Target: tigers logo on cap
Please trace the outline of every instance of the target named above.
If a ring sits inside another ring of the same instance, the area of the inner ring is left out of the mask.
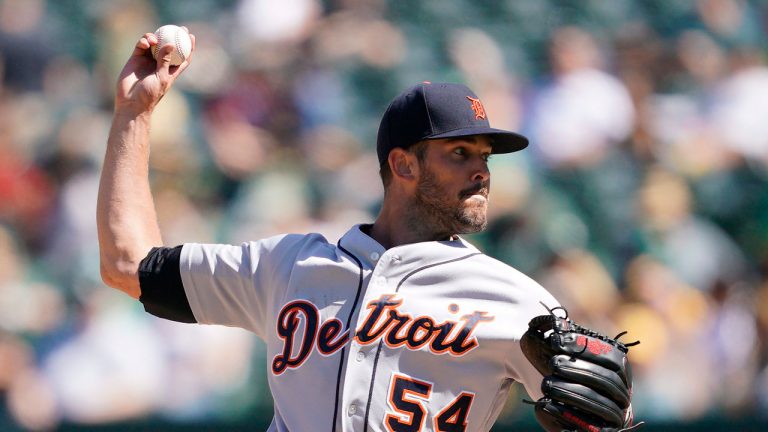
[[[471,102],[471,107],[475,114],[475,118],[483,120],[486,119],[486,114],[483,106],[480,100],[476,98],[473,98],[467,95],[467,99]]]

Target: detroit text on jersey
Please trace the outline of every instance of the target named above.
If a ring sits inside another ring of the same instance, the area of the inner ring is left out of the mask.
[[[474,330],[480,323],[493,321],[493,317],[482,311],[477,311],[460,317],[459,321],[447,320],[438,324],[434,318],[427,316],[414,317],[398,310],[403,301],[392,294],[386,294],[367,304],[368,314],[355,332],[354,337],[360,345],[368,345],[382,339],[386,345],[392,348],[404,346],[411,350],[417,350],[425,346],[434,354],[446,353],[456,356],[462,356],[478,346],[478,341],[473,335]],[[296,300],[285,305],[278,314],[277,335],[284,341],[282,353],[273,358],[272,371],[275,375],[281,374],[287,369],[299,368],[310,356],[314,346],[321,355],[331,355],[349,342],[350,330],[342,332],[342,322],[334,317],[319,325],[320,313],[315,305],[305,300]],[[298,336],[301,340],[298,352],[293,352]]]

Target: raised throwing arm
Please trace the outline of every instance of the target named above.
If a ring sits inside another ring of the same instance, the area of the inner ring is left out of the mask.
[[[171,66],[171,54],[175,48],[170,44],[160,48],[157,61],[150,55],[150,48],[159,42],[153,33],[148,33],[139,39],[132,54],[120,74],[117,85],[113,120],[108,139],[97,201],[97,222],[100,252],[100,266],[102,278],[107,285],[125,292],[136,299],[140,293],[138,274],[139,264],[152,247],[163,245],[148,178],[148,167],[150,149],[149,134],[152,113],[156,105],[178,77],[189,64],[191,56],[178,66]],[[193,51],[195,39],[191,34]]]

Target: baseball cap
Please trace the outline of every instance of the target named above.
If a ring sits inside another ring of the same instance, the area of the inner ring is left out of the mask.
[[[483,134],[491,137],[492,153],[509,153],[524,149],[528,144],[528,139],[521,135],[510,131],[491,128],[484,107],[475,93],[464,85],[453,83],[436,83],[424,82],[409,88],[393,99],[383,115],[378,131],[377,144],[377,152],[380,165],[385,163],[391,150],[395,148],[407,148],[411,145],[426,139],[449,138]]]

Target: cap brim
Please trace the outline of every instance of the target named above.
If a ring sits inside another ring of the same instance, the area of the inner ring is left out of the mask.
[[[517,133],[499,129],[484,127],[479,127],[475,128],[464,128],[427,137],[427,139],[433,139],[450,138],[477,135],[489,135],[492,140],[492,153],[497,154],[509,153],[518,151],[524,149],[528,146],[529,142],[527,138]]]

